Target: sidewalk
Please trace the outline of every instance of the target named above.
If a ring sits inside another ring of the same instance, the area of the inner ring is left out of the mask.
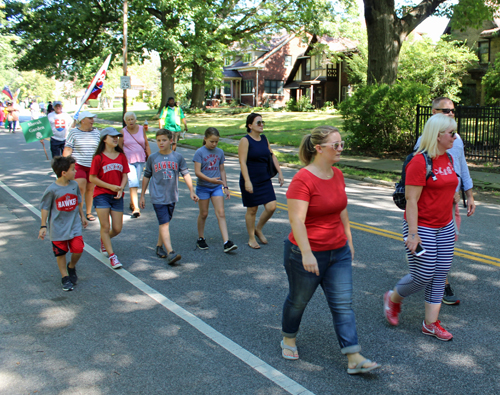
[[[371,157],[350,156],[344,155],[341,160],[341,164],[361,169],[374,170],[400,174],[402,169],[403,161],[391,159],[383,159]],[[491,173],[480,171],[475,171],[470,169],[470,174],[473,180],[474,185],[495,190],[500,191],[500,173]],[[290,146],[280,146],[272,144],[272,149],[279,152],[293,154],[298,154],[298,148]],[[359,179],[370,182],[390,186],[395,184],[390,182],[359,177],[345,175],[348,177]],[[220,142],[237,146],[240,141],[227,138],[220,138]],[[198,138],[202,138],[201,134],[185,133],[185,139]],[[182,139],[179,145],[189,149],[194,147],[187,145],[182,145]],[[157,130],[157,127],[148,129],[152,132]],[[289,167],[300,167],[295,165],[289,165]]]

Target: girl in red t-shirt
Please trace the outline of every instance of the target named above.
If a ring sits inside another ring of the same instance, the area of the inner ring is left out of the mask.
[[[354,253],[347,209],[347,199],[343,175],[339,169],[332,167],[334,163],[338,162],[344,145],[338,129],[328,126],[316,128],[302,140],[299,150],[300,159],[307,165],[295,175],[287,192],[288,211],[292,231],[285,243],[284,264],[289,282],[289,293],[283,306],[282,331],[283,338],[281,345],[283,359],[298,359],[296,339],[304,310],[319,285],[321,285],[332,313],[335,329],[342,354],[348,357],[348,374],[366,373],[381,366],[360,355],[354,312],[351,305],[352,297],[352,261]]]
[[[425,318],[422,325],[422,333],[446,341],[450,340],[454,337],[441,326],[438,319],[445,286],[445,281],[453,258],[455,238],[455,227],[453,222],[454,200],[458,200],[455,191],[459,182],[452,163],[446,151],[453,147],[457,125],[453,118],[442,114],[435,114],[426,123],[418,151],[406,167],[406,197],[407,201],[403,231],[410,272],[399,281],[394,289],[386,292],[384,296],[384,311],[387,321],[392,325],[398,325],[402,299],[425,288]],[[432,160],[432,175],[427,178],[426,160],[421,152],[425,152]]]
[[[129,173],[129,168],[127,159],[123,151],[118,145],[118,138],[123,136],[112,127],[107,127],[100,132],[101,138],[92,161],[90,172],[90,182],[95,183],[94,195],[93,200],[100,223],[100,236],[101,252],[104,254],[109,254],[110,264],[113,269],[118,269],[122,266],[113,250],[111,239],[119,234],[122,230],[123,218],[123,201],[124,189],[128,180],[127,173]],[[110,224],[110,215],[111,217],[111,227]]]

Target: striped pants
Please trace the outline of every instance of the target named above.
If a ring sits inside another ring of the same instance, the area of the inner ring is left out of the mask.
[[[430,304],[440,304],[442,300],[447,274],[451,266],[454,251],[455,237],[455,230],[453,220],[449,224],[442,228],[431,228],[418,226],[418,234],[422,240],[421,245],[426,251],[423,255],[417,257],[409,252],[408,248],[406,248],[410,273],[405,276],[397,283],[396,288],[400,296],[406,297],[425,288],[425,301]],[[405,238],[408,236],[408,224],[404,220],[403,227],[403,234]]]

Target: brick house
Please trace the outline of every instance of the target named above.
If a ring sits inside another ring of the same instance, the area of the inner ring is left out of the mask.
[[[490,66],[496,61],[500,61],[500,18],[496,18],[492,21],[484,21],[480,28],[468,28],[463,32],[458,29],[451,29],[450,23],[443,34],[449,34],[456,40],[465,41],[468,46],[477,52],[479,62],[474,67],[468,70],[469,76],[463,79],[462,103],[468,105],[475,105],[477,104],[484,105],[485,100],[485,96],[481,81]]]
[[[284,89],[284,85],[298,56],[303,53],[308,46],[302,42],[302,39],[294,34],[286,34],[274,37],[265,45],[260,45],[253,49],[243,50],[236,56],[225,59],[223,74],[224,85],[220,92],[216,91],[215,95],[222,101],[229,101],[236,100],[246,105],[253,106],[263,106],[268,104],[273,107],[283,107],[290,98],[290,92]]]
[[[290,96],[296,100],[305,95],[309,97],[312,104],[317,108],[321,108],[325,102],[339,103],[347,98],[351,89],[348,80],[347,67],[346,62],[342,60],[342,56],[336,57],[329,54],[348,54],[355,51],[357,45],[354,41],[343,38],[334,38],[325,36],[319,37],[314,34],[307,48],[297,59],[284,87],[285,89],[291,91]]]

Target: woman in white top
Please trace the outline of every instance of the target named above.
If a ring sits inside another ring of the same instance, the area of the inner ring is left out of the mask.
[[[143,126],[137,124],[137,118],[134,112],[126,112],[123,118],[126,124],[121,133],[123,136],[119,141],[119,146],[123,149],[128,161],[130,170],[128,174],[128,179],[131,199],[130,208],[133,212],[132,217],[136,218],[140,216],[140,211],[138,203],[138,189],[141,177],[143,173],[145,163],[147,158],[151,153],[150,147]]]

